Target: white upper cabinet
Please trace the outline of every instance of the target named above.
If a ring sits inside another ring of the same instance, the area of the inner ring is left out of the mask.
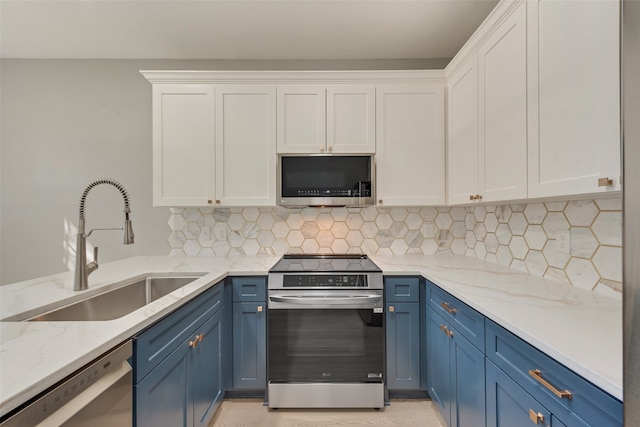
[[[604,1],[534,0],[528,3],[529,39],[528,53],[529,67],[529,121],[533,124],[529,129],[529,197],[541,197],[594,193],[620,190],[620,122],[619,51],[619,1]]]
[[[223,206],[274,206],[276,199],[276,155],[275,150],[276,140],[276,95],[275,86],[245,85],[230,86],[224,85],[215,88],[216,110],[215,116],[216,150],[216,204]]]
[[[323,85],[311,84],[309,85],[280,85],[277,90],[277,149],[279,153],[375,153],[375,85]]]
[[[326,95],[324,86],[312,85],[288,85],[277,88],[277,151],[281,153],[311,153],[324,152],[326,144]]]
[[[455,63],[448,80],[448,98],[447,185],[448,203],[452,205],[522,199],[527,198],[527,107],[526,2],[521,2],[514,8],[509,10],[502,20],[489,32],[471,55],[463,62]]]
[[[484,202],[522,199],[527,197],[527,61],[526,2],[522,2],[496,29],[481,46],[478,51],[479,77],[479,98],[480,102],[479,115],[479,200]]]
[[[327,87],[327,133],[326,150],[330,152],[343,153],[374,153],[376,149],[375,122],[376,91],[374,85],[333,85]]]
[[[479,169],[478,143],[479,139],[478,116],[478,78],[477,55],[473,55],[450,79],[448,86],[448,120],[447,163],[447,191],[449,204],[461,204],[470,203],[479,193],[478,181]]]
[[[445,180],[444,101],[444,83],[431,83],[429,84],[382,85],[377,87],[376,123],[377,147],[376,153],[377,171],[377,203],[384,206],[441,205],[445,202]]]
[[[155,84],[153,88],[153,200],[154,206],[202,206],[212,202],[215,187],[214,168],[214,96],[213,87],[209,85],[175,84]]]

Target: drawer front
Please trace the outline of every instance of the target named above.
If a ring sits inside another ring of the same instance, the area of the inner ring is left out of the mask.
[[[486,355],[491,360],[524,389],[547,408],[563,423],[568,427],[575,426],[622,426],[622,403],[564,366],[488,319],[486,326]]]
[[[204,319],[214,314],[223,306],[223,300],[224,288],[223,283],[219,283],[183,306],[143,331],[134,338],[134,383],[138,383],[156,366],[163,360],[193,333],[193,329]]]
[[[266,277],[235,277],[230,279],[232,283],[233,293],[233,302],[261,302],[266,301]]]
[[[454,328],[474,345],[484,353],[484,346],[485,342],[484,331],[484,316],[459,300],[430,282],[428,282],[427,291],[427,305],[436,312],[440,314],[451,323]]]
[[[419,290],[420,278],[416,277],[385,277],[384,282],[384,287],[385,297],[387,302],[419,302]]]

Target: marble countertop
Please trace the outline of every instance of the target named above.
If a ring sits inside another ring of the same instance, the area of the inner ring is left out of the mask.
[[[280,256],[244,256],[240,257],[181,258],[175,257],[136,257],[104,264],[91,277],[88,291],[73,292],[71,272],[8,285],[0,287],[0,318],[23,319],[116,286],[124,280],[148,273],[206,273],[203,277],[123,317],[109,321],[79,322],[36,322],[0,321],[0,415],[4,415],[31,397],[54,384],[116,345],[132,336],[229,275],[265,275]],[[558,282],[512,271],[507,268],[465,256],[410,256],[370,256],[386,275],[422,275],[483,314],[616,397],[622,400],[622,299],[584,291]]]

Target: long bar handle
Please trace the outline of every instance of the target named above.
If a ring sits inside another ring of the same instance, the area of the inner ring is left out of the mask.
[[[447,302],[443,302],[440,304],[448,313],[453,314],[455,314],[457,311],[458,310],[450,306],[449,305]]]
[[[270,296],[269,299],[275,302],[283,302],[303,305],[306,304],[313,304],[322,303],[338,305],[347,305],[353,302],[357,302],[368,301],[372,302],[381,300],[383,298],[378,295],[368,295],[366,296],[330,297],[320,297],[316,296],[312,297],[292,296]]]
[[[530,375],[544,386],[559,398],[566,398],[570,400],[572,399],[572,392],[565,390],[561,391],[559,390],[543,378],[540,369],[528,370]]]

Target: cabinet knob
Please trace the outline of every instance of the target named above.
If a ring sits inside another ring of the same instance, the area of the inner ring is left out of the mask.
[[[544,423],[544,415],[539,412],[535,412],[532,408],[529,411],[529,417],[532,422],[537,425],[541,422]]]
[[[325,149],[322,145],[320,148],[320,152],[324,152]]]
[[[393,306],[389,306],[389,312],[393,313],[394,311],[395,313],[395,307]]]
[[[474,199],[475,201],[475,196],[474,195],[470,195],[469,198],[469,200],[473,201]]]
[[[613,185],[613,181],[611,178],[605,177],[603,178],[599,178],[598,181],[598,186],[600,187],[604,187]]]
[[[221,201],[218,199],[216,199],[215,204],[221,204]]]
[[[378,204],[383,204],[383,199],[379,199],[378,202]]]
[[[329,152],[332,152],[332,146],[329,146],[328,149]]]
[[[482,195],[478,195],[476,196],[478,200],[482,200]]]
[[[263,306],[261,305],[257,307],[257,312],[262,312],[263,310]]]
[[[212,200],[207,200],[208,205],[209,204],[212,204],[213,203]]]

